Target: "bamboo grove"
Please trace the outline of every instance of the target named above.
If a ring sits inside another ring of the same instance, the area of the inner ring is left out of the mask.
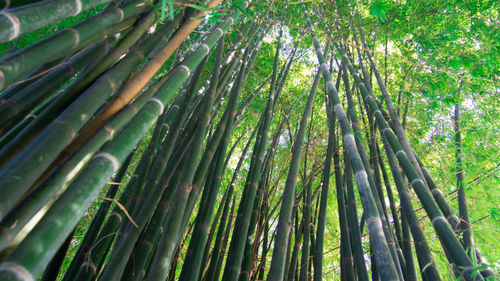
[[[454,104],[452,118],[454,168],[450,175],[456,182],[458,200],[450,200],[443,182],[425,164],[408,129],[412,100],[394,91],[387,65],[387,38],[384,57],[372,45],[380,30],[366,28],[364,9],[368,5],[380,19],[388,9],[377,1],[359,4],[315,1],[180,1],[127,0],[119,1],[78,0],[0,1],[0,39],[5,50],[0,63],[0,280],[150,280],[244,280],[494,280],[495,268],[481,252],[481,244],[475,241],[468,200],[460,98]],[[486,79],[484,83],[498,87],[496,80]],[[467,83],[459,79],[458,88]]]

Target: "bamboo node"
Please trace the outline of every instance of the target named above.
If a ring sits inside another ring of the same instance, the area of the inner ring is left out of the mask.
[[[411,181],[411,185],[414,186],[418,181],[419,183],[419,181],[423,184],[420,178],[417,178]]]
[[[78,32],[78,31],[71,27],[66,29],[67,30],[72,33],[73,33],[74,37],[74,46],[72,47],[75,47],[79,45],[80,41],[80,36]]]
[[[16,263],[6,262],[0,264],[0,277],[8,279],[13,279],[21,281],[34,281],[34,279],[30,272],[21,265]]]
[[[157,98],[152,98],[148,101],[151,102],[153,102],[158,104],[160,107],[160,114],[162,114],[164,110],[164,106],[162,102]]]
[[[82,5],[81,0],[75,0],[76,10],[75,8],[75,13],[72,15],[74,16],[78,15],[82,10]]]
[[[206,52],[207,55],[210,51],[210,49],[208,45],[204,43],[199,46],[203,48],[204,48]]]
[[[20,22],[18,18],[14,15],[8,12],[0,12],[0,15],[2,15],[6,17],[11,23],[11,25],[9,37],[7,40],[9,41],[14,39],[18,37],[20,32]]]
[[[340,103],[338,103],[334,106],[334,110],[337,116],[337,117],[341,116],[345,114],[342,106]]]
[[[190,76],[191,71],[190,70],[187,66],[182,64],[183,65],[179,65],[180,70],[181,69],[184,69],[186,72],[188,77],[189,76]]]
[[[446,223],[444,224],[448,224],[448,223],[444,217],[442,216],[437,216],[431,220],[432,225],[435,226],[435,224],[436,224],[441,221],[442,222]]]
[[[118,161],[116,157],[111,154],[107,152],[103,152],[96,154],[94,157],[94,159],[99,158],[104,158],[110,161],[113,166],[113,169],[114,171],[118,170],[119,166],[120,166]]]

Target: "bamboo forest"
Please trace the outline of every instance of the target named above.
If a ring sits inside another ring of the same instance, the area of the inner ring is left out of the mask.
[[[500,2],[495,0],[77,0],[0,0],[0,281],[91,281],[206,281],[411,280],[500,280]]]

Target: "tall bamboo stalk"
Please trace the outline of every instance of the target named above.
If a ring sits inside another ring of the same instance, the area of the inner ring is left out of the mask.
[[[397,270],[391,256],[383,230],[382,222],[369,186],[368,177],[357,149],[355,139],[351,129],[344,110],[340,102],[337,92],[333,83],[318,42],[316,35],[315,35],[304,5],[301,5],[307,22],[309,31],[312,33],[313,41],[318,59],[321,65],[321,70],[327,85],[327,91],[334,108],[335,113],[340,123],[344,140],[344,145],[347,151],[348,156],[354,171],[356,180],[364,209],[367,216],[367,224],[371,240],[374,247],[378,266],[381,274],[385,280],[399,280]]]

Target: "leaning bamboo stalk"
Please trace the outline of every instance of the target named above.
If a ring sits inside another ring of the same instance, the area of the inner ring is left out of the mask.
[[[59,244],[63,237],[69,233],[105,183],[108,176],[118,169],[119,163],[123,162],[126,155],[139,141],[153,122],[162,111],[167,93],[162,93],[151,99],[122,131],[109,143],[103,149],[101,153],[95,156],[91,163],[75,180],[70,187],[53,206],[42,220],[20,245],[9,255],[1,266],[0,276],[11,276],[22,270],[36,276],[44,267],[47,259],[55,253],[53,245]],[[167,83],[171,85],[170,91],[177,91],[186,79],[191,69],[195,67],[208,52],[206,48],[200,47],[186,59],[182,65],[178,66],[170,76]],[[220,30],[207,38],[206,42],[207,46],[213,45],[234,22],[234,18],[230,17],[220,26]],[[42,242],[39,247],[32,247],[32,241]],[[58,223],[61,219],[67,222],[62,225]],[[56,231],[58,235],[51,235]]]
[[[164,47],[156,53],[154,57],[149,60],[134,77],[123,86],[106,108],[99,115],[95,117],[91,124],[89,124],[75,141],[76,146],[84,142],[90,137],[112,116],[122,109],[127,104],[136,97],[147,84],[154,76],[167,60],[180,45],[193,31],[201,22],[211,9],[217,6],[221,0],[212,0],[207,6],[207,10],[201,11],[182,25]]]
[[[84,70],[73,83],[58,93],[57,97],[47,110],[38,110],[24,119],[21,124],[30,124],[22,126],[27,128],[22,130],[18,125],[14,130],[19,131],[14,134],[12,130],[0,140],[0,143],[2,147],[8,143],[13,142],[9,145],[9,149],[3,149],[0,153],[3,163],[7,157],[4,152],[9,151],[18,151],[23,147],[35,136],[43,129],[45,128],[47,123],[52,120],[77,97],[81,94],[84,89],[105,71],[123,55],[127,52],[132,45],[140,38],[152,23],[156,14],[152,11],[141,20],[134,29],[127,33],[127,35],[115,45],[113,49],[100,60]],[[175,25],[179,22],[181,16],[176,16],[172,22],[168,23],[171,27],[171,29],[175,29]],[[16,134],[16,140],[12,142],[13,139]],[[162,33],[159,29],[156,33]]]
[[[43,77],[52,69],[64,61],[64,58],[60,58],[55,60],[47,62],[23,77],[20,81],[14,84],[8,88],[2,91],[0,95],[0,104],[4,102],[4,100],[10,98],[26,87],[35,82],[39,79]]]
[[[74,139],[79,129],[91,118],[91,114],[97,110],[101,104],[105,102],[107,96],[102,93],[113,93],[121,82],[125,80],[130,74],[139,64],[144,56],[141,51],[150,51],[154,45],[154,40],[141,45],[141,49],[131,53],[123,60],[104,75],[99,78],[94,84],[84,92],[77,101],[73,103],[40,135],[0,172],[0,174],[9,174],[10,176],[1,178],[0,182],[4,187],[1,192],[7,194],[4,200],[11,199],[22,195],[36,180],[57,156],[62,149]],[[10,202],[1,206],[0,217],[3,217],[2,211],[9,209],[14,202]],[[7,148],[13,148],[8,146],[1,151],[7,153]],[[17,177],[16,173],[22,174],[21,178]],[[16,192],[8,192],[13,189]]]
[[[389,162],[392,173],[398,192],[402,208],[403,214],[408,224],[415,243],[415,248],[421,271],[422,277],[426,280],[441,280],[435,264],[422,229],[419,224],[419,221],[414,211],[410,193],[408,188],[406,186],[396,161],[396,158],[385,137],[383,137],[383,143]],[[411,276],[412,271],[410,268],[409,275]]]
[[[83,47],[88,45],[93,42],[100,40],[111,35],[107,30],[112,26],[130,18],[136,18],[136,15],[146,7],[149,2],[141,0],[137,0],[118,7],[114,7],[105,12],[75,26],[64,30],[36,43],[16,52],[10,56],[0,61],[0,90],[7,87],[37,67],[51,60],[64,57]]]
[[[397,245],[393,235],[392,225],[390,225],[386,210],[385,200],[381,186],[380,173],[372,155],[374,151],[375,140],[373,131],[375,127],[373,123],[373,116],[369,115],[368,121],[370,133],[367,137],[369,141],[370,154],[369,156],[363,143],[362,131],[354,107],[354,103],[349,82],[347,69],[345,64],[342,64],[342,77],[344,82],[346,95],[348,103],[348,114],[351,119],[352,128],[354,133],[357,148],[364,166],[367,172],[368,177],[368,181],[370,185],[376,205],[380,215],[385,236],[393,259],[397,268],[400,279],[404,279],[401,262],[399,260]]]
[[[346,114],[342,106],[329,72],[319,45],[317,38],[312,29],[312,25],[308,16],[304,4],[302,6],[308,25],[309,31],[312,32],[313,41],[318,59],[321,65],[321,69],[327,85],[327,91],[334,108],[335,113],[341,126],[345,146],[352,166],[354,171],[356,180],[364,209],[367,216],[367,224],[372,244],[376,250],[375,252],[380,272],[384,280],[399,280],[397,270],[392,258],[384,233],[382,223],[375,201],[371,192],[367,174],[360,156],[352,130],[350,127]]]
[[[450,255],[451,262],[455,263],[458,266],[466,269],[464,273],[466,280],[471,278],[469,269],[473,268],[472,262],[468,257],[463,248],[458,241],[447,220],[443,217],[430,192],[426,185],[420,178],[418,173],[410,159],[405,152],[394,133],[385,119],[374,98],[368,91],[352,66],[343,50],[336,45],[337,49],[340,53],[342,58],[342,62],[345,63],[351,75],[355,80],[362,95],[370,110],[374,115],[380,132],[386,137],[393,151],[396,151],[396,156],[413,188],[417,194],[427,213],[432,222],[433,226],[437,233],[444,248]]]
[[[136,256],[132,253],[135,249],[134,246],[158,203],[157,211],[168,206],[169,202],[162,202],[159,195],[166,192],[163,184],[159,183],[159,178],[165,169],[172,150],[173,144],[181,128],[179,125],[184,117],[185,109],[185,105],[182,103],[182,110],[176,114],[173,126],[169,130],[169,132],[160,150],[151,164],[152,169],[148,172],[148,177],[145,183],[145,187],[150,187],[150,189],[145,189],[139,196],[135,204],[136,206],[132,212],[135,224],[127,223],[121,227],[123,230],[119,240],[114,246],[109,261],[104,269],[102,279],[107,280],[105,276],[121,276],[126,268],[128,259],[125,257]],[[188,93],[184,95],[184,102],[188,102],[190,99],[205,63],[206,59],[204,59],[191,78]],[[139,259],[135,262],[140,268],[138,272],[134,272],[135,278],[137,278],[138,274],[142,269],[141,264],[144,264],[148,256],[143,254],[142,259]],[[165,84],[164,92],[169,86],[169,84]],[[150,224],[147,228],[155,226]],[[145,246],[142,250],[147,249]]]
[[[261,174],[264,158],[264,150],[268,136],[267,136],[272,116],[272,110],[276,95],[274,84],[276,80],[276,76],[281,39],[278,43],[274,60],[272,79],[268,102],[259,122],[258,130],[252,155],[249,172],[245,184],[241,201],[236,220],[235,229],[233,232],[229,250],[229,255],[226,262],[222,280],[227,281],[234,281],[238,279],[240,272],[244,249],[248,231],[251,214],[256,195],[257,189]],[[280,30],[280,39],[282,32]]]
[[[110,186],[105,196],[106,199],[102,202],[87,231],[70,265],[65,274],[65,278],[69,276],[74,276],[78,268],[84,261],[86,254],[90,251],[97,238],[106,216],[118,190],[122,181],[125,176],[134,155],[134,151],[132,151],[125,161],[121,168],[118,171],[116,175],[113,179],[113,183]]]
[[[20,91],[0,105],[0,132],[9,130],[14,125],[24,118],[26,113],[30,111],[42,101],[57,91],[69,79],[74,76],[86,65],[93,59],[99,60],[106,50],[111,47],[111,40],[105,40],[92,45],[63,63],[58,67]]]
[[[108,0],[77,0],[73,1],[57,0],[52,0],[50,1],[41,1],[33,4],[21,6],[21,7],[0,11],[0,39],[0,43],[9,41],[35,30],[60,21],[68,17],[77,15],[84,11],[106,2]],[[55,8],[57,12],[53,12]]]
[[[195,130],[192,138],[193,140],[186,155],[186,159],[178,171],[180,172],[179,181],[174,190],[174,196],[175,200],[172,205],[167,218],[166,230],[162,235],[158,243],[157,250],[153,257],[150,265],[150,269],[146,275],[146,280],[157,280],[164,279],[167,275],[173,256],[183,232],[183,215],[191,193],[198,187],[194,181],[196,170],[196,166],[202,150],[202,142],[206,134],[209,120],[209,113],[213,104],[216,95],[218,75],[220,69],[217,68],[209,94],[205,96],[203,100],[202,108],[198,117],[198,125]],[[217,57],[217,65],[221,58],[222,41],[220,41]],[[215,151],[207,148],[202,159],[207,158],[207,152],[211,157]]]
[[[2,147],[0,154],[0,166],[3,166],[12,159],[49,124],[58,115],[81,93],[81,91],[75,92],[71,92],[68,90],[73,88],[70,86],[57,93],[56,96],[49,106],[37,115],[28,115],[27,119],[30,121],[25,123],[27,124],[15,137],[10,140],[6,146]],[[130,25],[136,20],[133,17],[132,21],[126,20],[112,27],[112,29],[124,27],[121,24]],[[75,84],[81,80],[77,78]],[[1,142],[4,142],[3,137]],[[87,85],[86,83],[82,88]]]

